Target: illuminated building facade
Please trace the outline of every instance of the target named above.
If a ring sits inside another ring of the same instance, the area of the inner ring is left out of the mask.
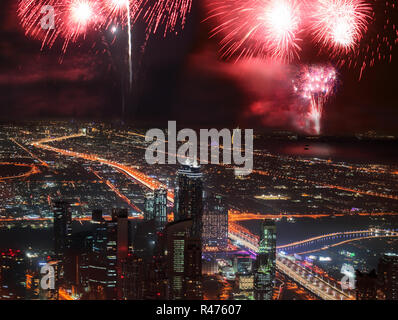
[[[200,166],[196,164],[191,165],[185,165],[177,171],[175,194],[175,221],[189,219],[193,219],[192,230],[192,235],[201,237],[202,227],[203,201],[203,183],[202,178],[203,176],[200,170]]]
[[[40,285],[41,275],[36,271],[31,270],[27,270],[26,277],[25,285],[26,287],[26,299],[34,300],[39,299],[40,291]]]
[[[236,255],[233,260],[234,270],[237,274],[243,275],[247,275],[252,274],[253,268],[253,260],[249,255],[243,254],[241,255]]]
[[[191,233],[193,222],[191,218],[186,220],[169,223],[164,230],[164,236],[162,240],[163,252],[165,263],[165,275],[168,282],[168,290],[167,299],[177,300],[188,299],[190,300],[202,298],[202,285],[201,246],[200,238],[192,237]]]
[[[19,250],[8,249],[0,251],[0,300],[12,300],[24,298],[23,297],[25,293],[24,287],[21,284],[26,280],[24,258],[23,253]]]
[[[112,221],[93,221],[94,227],[91,249],[83,258],[81,269],[82,269],[83,285],[88,286],[90,291],[95,298],[104,299],[114,299],[121,298],[122,294],[122,286],[121,282],[122,276],[122,265],[128,258],[130,242],[129,229],[128,213],[126,209],[112,209]]]
[[[154,190],[154,204],[153,209],[156,226],[156,230],[159,231],[163,230],[163,229],[167,223],[167,191],[164,187],[159,189]]]
[[[202,238],[203,248],[210,250],[215,249],[219,251],[225,251],[228,246],[228,211],[225,205],[224,205],[222,197],[218,195],[211,194],[205,198],[205,201],[203,215],[203,227]]]
[[[154,219],[154,194],[153,192],[149,192],[145,194],[144,205],[144,220],[147,221]]]
[[[67,202],[61,201],[57,201],[54,205],[54,250],[56,259],[64,260],[63,259],[66,252],[70,247],[71,243],[72,230],[71,226],[72,222],[72,215],[70,206]]]
[[[378,268],[379,277],[381,281],[381,290],[384,294],[386,300],[398,300],[398,255],[393,253],[386,253],[381,257],[379,261]]]
[[[253,299],[254,283],[254,276],[252,275],[248,275],[238,274],[236,277],[239,299],[251,300]]]
[[[255,300],[272,300],[273,292],[273,286],[275,278],[276,260],[276,224],[271,220],[262,220],[259,244],[259,249],[254,268],[254,294]]]

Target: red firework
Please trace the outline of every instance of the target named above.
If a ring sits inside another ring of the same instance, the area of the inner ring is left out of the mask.
[[[187,15],[190,13],[192,5],[192,0],[144,0],[142,6],[147,8],[143,13],[144,20],[146,21],[148,25],[147,29],[148,35],[152,33],[156,33],[159,31],[160,27],[164,27],[164,37],[170,32],[176,32],[177,25],[180,25],[184,29],[187,17]]]
[[[110,25],[112,23],[119,24],[123,26],[127,26],[132,19],[137,16],[142,9],[145,0],[103,0],[104,12],[106,16],[106,25]]]
[[[293,81],[294,92],[302,99],[309,102],[309,110],[307,114],[309,120],[313,122],[313,129],[316,134],[320,134],[321,130],[321,123],[324,106],[330,96],[334,91],[336,85],[337,75],[335,69],[330,66],[321,66],[307,66],[303,67],[296,81]]]
[[[87,31],[91,28],[95,29],[101,26],[104,22],[103,17],[102,7],[100,3],[96,0],[65,0],[64,6],[64,10],[62,10],[64,26],[64,35],[66,39],[70,40],[75,41],[79,35],[85,35]]]
[[[349,67],[354,68],[360,68],[359,78],[361,78],[366,68],[371,67],[378,63],[392,62],[393,56],[393,50],[398,42],[398,30],[396,23],[398,20],[398,6],[395,1],[368,0],[369,4],[372,8],[372,17],[366,33],[355,50],[345,55],[341,56],[333,57],[340,65],[345,64]]]
[[[257,56],[265,58],[270,57],[290,61],[297,55],[300,50],[299,42],[301,41],[299,35],[302,30],[301,26],[302,18],[302,8],[299,1],[295,0],[218,0],[210,1],[208,6],[210,10],[208,19],[216,19],[218,23],[216,27],[211,31],[213,37],[221,33],[221,51],[224,57],[229,58],[235,56],[237,60],[243,57],[248,58]]]
[[[63,51],[65,51],[70,42],[76,42],[82,36],[84,37],[89,30],[96,29],[100,27],[104,22],[103,13],[103,8],[100,2],[93,0],[20,0],[18,6],[18,15],[26,34],[34,38],[42,40],[43,46],[52,47],[57,38],[61,37],[64,41]],[[49,7],[51,7],[54,18],[54,28],[43,28],[43,20],[45,16],[51,14]]]
[[[317,0],[312,3],[311,13],[309,19],[311,23],[310,28],[316,41],[328,48],[332,48],[336,54],[346,53],[355,49],[367,30],[368,25],[371,19],[372,8],[365,0]]]
[[[46,29],[42,27],[43,12],[45,5],[50,6],[54,8],[60,8],[63,1],[61,0],[50,0],[45,2],[40,0],[20,0],[18,4],[18,14],[21,24],[25,31],[25,34],[33,38],[42,40],[43,46],[47,44],[50,48],[56,39],[59,35],[59,29]],[[55,15],[54,20],[55,25],[57,25],[61,22],[60,15],[57,10],[54,10]]]

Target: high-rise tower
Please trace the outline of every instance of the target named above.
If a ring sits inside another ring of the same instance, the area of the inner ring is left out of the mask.
[[[221,196],[219,195],[209,194],[205,199],[203,214],[203,225],[202,242],[204,248],[213,249],[217,249],[220,251],[226,251],[228,244],[228,210],[225,205]]]
[[[72,220],[72,215],[70,206],[67,202],[63,201],[56,201],[53,208],[54,212],[54,251],[56,259],[63,260],[65,256],[67,250],[70,249],[72,232],[72,226],[71,228]]]
[[[153,219],[154,217],[154,194],[153,192],[149,192],[145,194],[144,207],[144,219],[145,221],[149,221]]]
[[[203,182],[202,180],[203,176],[200,170],[200,166],[194,163],[193,165],[184,165],[177,173],[175,195],[175,221],[189,219],[193,219],[192,232],[192,236],[201,236],[202,226],[203,202]]]
[[[153,209],[157,232],[158,231],[164,230],[163,229],[167,223],[167,189],[163,188],[159,188],[161,189],[156,189],[154,192],[154,205]]]
[[[273,286],[275,278],[276,260],[276,224],[271,220],[264,220],[261,225],[261,228],[258,254],[255,262],[254,287],[254,294],[255,300],[272,300],[273,292]]]

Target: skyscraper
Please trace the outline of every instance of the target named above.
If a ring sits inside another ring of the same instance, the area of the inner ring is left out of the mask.
[[[153,192],[149,192],[145,194],[144,207],[144,220],[147,221],[154,219],[154,194]]]
[[[211,194],[205,198],[205,201],[203,213],[203,227],[202,240],[203,248],[212,251],[212,249],[217,249],[221,251],[225,251],[228,246],[228,213],[227,209],[224,204],[221,196],[218,195]]]
[[[189,219],[193,219],[192,229],[191,231],[193,236],[201,236],[202,228],[203,200],[203,183],[202,178],[203,176],[200,170],[200,166],[196,164],[191,165],[184,165],[177,173],[175,193],[175,221]]]
[[[122,267],[122,276],[121,283],[122,299],[131,300],[140,300],[144,298],[145,288],[146,283],[145,279],[146,271],[144,260],[140,257],[135,255],[130,255],[127,260],[123,262]]]
[[[183,285],[184,293],[184,299],[189,300],[198,300],[202,299],[202,247],[200,238],[195,238],[188,236],[185,242],[184,259],[184,281]]]
[[[72,223],[72,218],[71,209],[68,203],[63,201],[56,201],[53,208],[54,212],[54,251],[56,259],[62,260],[65,256],[66,251],[70,248],[71,243],[72,229],[71,225]]]
[[[127,259],[129,247],[130,245],[129,228],[128,213],[127,209],[112,209],[112,220],[108,226],[109,237],[114,239],[111,240],[116,240],[116,247],[117,259],[119,263],[124,259]],[[117,228],[114,230],[114,223],[116,223]]]
[[[89,288],[90,296],[95,299],[115,299],[117,296],[116,285],[117,281],[116,260],[116,256],[113,252],[115,248],[114,240],[109,240],[114,238],[109,236],[109,224],[114,225],[110,222],[102,219],[98,221],[92,219],[93,227],[93,235],[86,239],[89,249],[82,255],[81,272],[83,286]],[[109,250],[112,250],[111,254],[109,254]]]
[[[163,229],[167,223],[167,189],[163,188],[159,188],[161,189],[156,189],[154,192],[154,204],[153,209],[156,226],[156,230],[159,231],[163,230]]]
[[[381,290],[384,294],[386,300],[398,300],[398,255],[393,253],[386,253],[380,258],[378,266],[378,272],[381,282],[381,286],[382,290]]]
[[[174,222],[167,225],[163,233],[162,241],[161,245],[165,262],[165,274],[168,285],[168,293],[166,298],[174,300],[191,299],[202,299],[202,281],[201,252],[201,245],[200,238],[193,237],[191,233],[193,222],[191,218],[186,220]]]
[[[117,283],[118,298],[121,298],[121,287],[122,265],[126,260],[128,256],[130,243],[129,228],[128,213],[127,209],[112,209],[112,221],[108,223],[108,234],[107,253],[108,257],[116,258],[115,265],[116,265]]]
[[[70,282],[73,277],[73,255],[71,254],[72,236],[72,215],[70,205],[64,201],[56,201],[53,208],[54,212],[54,259],[52,262],[56,263],[58,271],[57,273],[56,286],[60,285],[63,282]],[[58,280],[62,279],[62,281]]]
[[[254,287],[254,294],[255,300],[272,300],[273,292],[273,286],[275,278],[276,256],[276,224],[271,220],[262,220],[259,243],[259,251],[255,262]]]
[[[130,238],[128,215],[127,209],[112,209],[112,221],[107,221],[103,220],[97,221],[93,221],[94,225],[94,230],[92,240],[91,252],[83,257],[82,270],[83,278],[83,284],[88,285],[96,298],[116,299],[122,297],[122,266],[128,257],[129,252]]]

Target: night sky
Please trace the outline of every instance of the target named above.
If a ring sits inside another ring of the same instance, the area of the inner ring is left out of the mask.
[[[19,24],[16,12],[16,1],[2,0],[0,6],[0,91],[1,119],[28,119],[56,118],[93,119],[116,119],[121,117],[123,100],[126,106],[124,119],[139,120],[146,123],[176,120],[184,124],[206,128],[213,126],[233,126],[291,130],[300,132],[300,113],[295,106],[291,92],[291,80],[297,65],[277,66],[259,60],[236,62],[219,60],[217,39],[208,40],[211,23],[202,22],[206,16],[205,9],[200,5],[203,1],[195,1],[185,29],[177,35],[171,34],[164,38],[161,34],[151,36],[144,49],[145,25],[139,21],[134,27],[134,82],[132,95],[125,94],[128,69],[124,56],[126,41],[125,35],[120,34],[114,44],[107,43],[107,31],[87,35],[86,39],[72,45],[64,55],[61,50],[62,42],[56,43],[52,49],[40,50],[41,42],[26,37]],[[373,130],[383,133],[398,134],[397,118],[398,114],[397,92],[398,52],[394,47],[392,63],[382,62],[366,70],[360,82],[358,69],[338,68],[340,78],[336,94],[325,107],[324,125],[323,132],[327,134],[349,134]],[[304,47],[302,62],[326,62],[325,58],[318,55],[315,48],[309,46]]]

